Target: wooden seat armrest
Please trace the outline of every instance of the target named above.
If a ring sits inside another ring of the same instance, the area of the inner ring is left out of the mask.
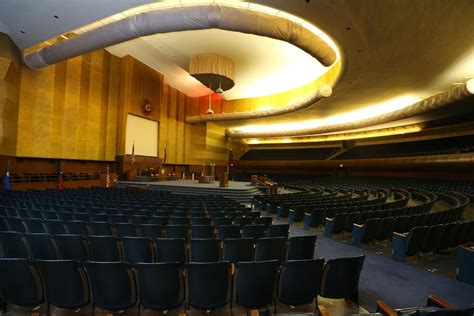
[[[316,313],[321,316],[330,316],[330,315],[327,309],[322,305],[317,305],[316,308]]]
[[[325,220],[329,221],[333,221],[333,218],[325,217]]]
[[[447,301],[435,295],[429,295],[427,298],[427,306],[434,306],[447,309],[454,309],[455,307],[451,304],[447,302]]]
[[[353,226],[360,228],[363,228],[365,226],[363,225],[358,224],[354,223],[353,223]]]
[[[459,248],[465,251],[472,252],[474,252],[474,248],[472,247],[468,247],[463,245],[459,245]]]
[[[403,233],[393,232],[393,235],[397,235],[403,237],[407,237],[408,235],[408,233]]]
[[[397,316],[397,312],[385,303],[386,302],[380,301],[376,301],[377,309],[377,311],[389,316]]]

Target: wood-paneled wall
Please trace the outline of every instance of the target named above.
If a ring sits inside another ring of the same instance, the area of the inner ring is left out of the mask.
[[[118,100],[120,69],[120,60],[104,50],[97,51],[37,70],[32,70],[22,66],[18,125],[17,156],[59,158],[93,160],[115,160]]]
[[[19,90],[20,82],[21,64],[19,52],[15,45],[6,34],[0,32],[0,155],[15,155],[17,142],[18,116]]]

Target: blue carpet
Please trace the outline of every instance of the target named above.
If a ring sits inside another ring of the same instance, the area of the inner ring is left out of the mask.
[[[316,257],[328,259],[339,257],[346,257],[365,254],[366,257],[359,285],[360,305],[371,312],[375,311],[377,300],[383,300],[390,306],[395,308],[415,306],[425,306],[427,295],[434,294],[446,300],[457,307],[469,305],[474,303],[474,287],[458,281],[433,274],[427,271],[385,258],[368,251],[319,235],[317,237],[315,253]],[[315,234],[292,225],[290,236]]]

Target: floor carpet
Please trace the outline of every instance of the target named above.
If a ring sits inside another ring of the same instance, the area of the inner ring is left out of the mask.
[[[427,296],[431,294],[437,295],[458,307],[474,304],[474,287],[458,281],[440,276],[419,268],[396,262],[376,254],[323,236],[318,234],[315,252],[316,257],[328,259],[339,257],[348,257],[362,254],[366,255],[365,261],[359,284],[360,305],[371,312],[375,311],[376,300],[382,300],[394,308],[425,305]],[[290,236],[314,234],[314,232],[307,231],[297,225],[292,225]]]

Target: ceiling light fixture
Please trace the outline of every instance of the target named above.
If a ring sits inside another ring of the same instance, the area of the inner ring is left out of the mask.
[[[210,115],[214,114],[214,111],[212,109],[212,86],[213,85],[209,84],[209,90],[210,88],[209,97],[209,106],[207,112],[208,115]]]

